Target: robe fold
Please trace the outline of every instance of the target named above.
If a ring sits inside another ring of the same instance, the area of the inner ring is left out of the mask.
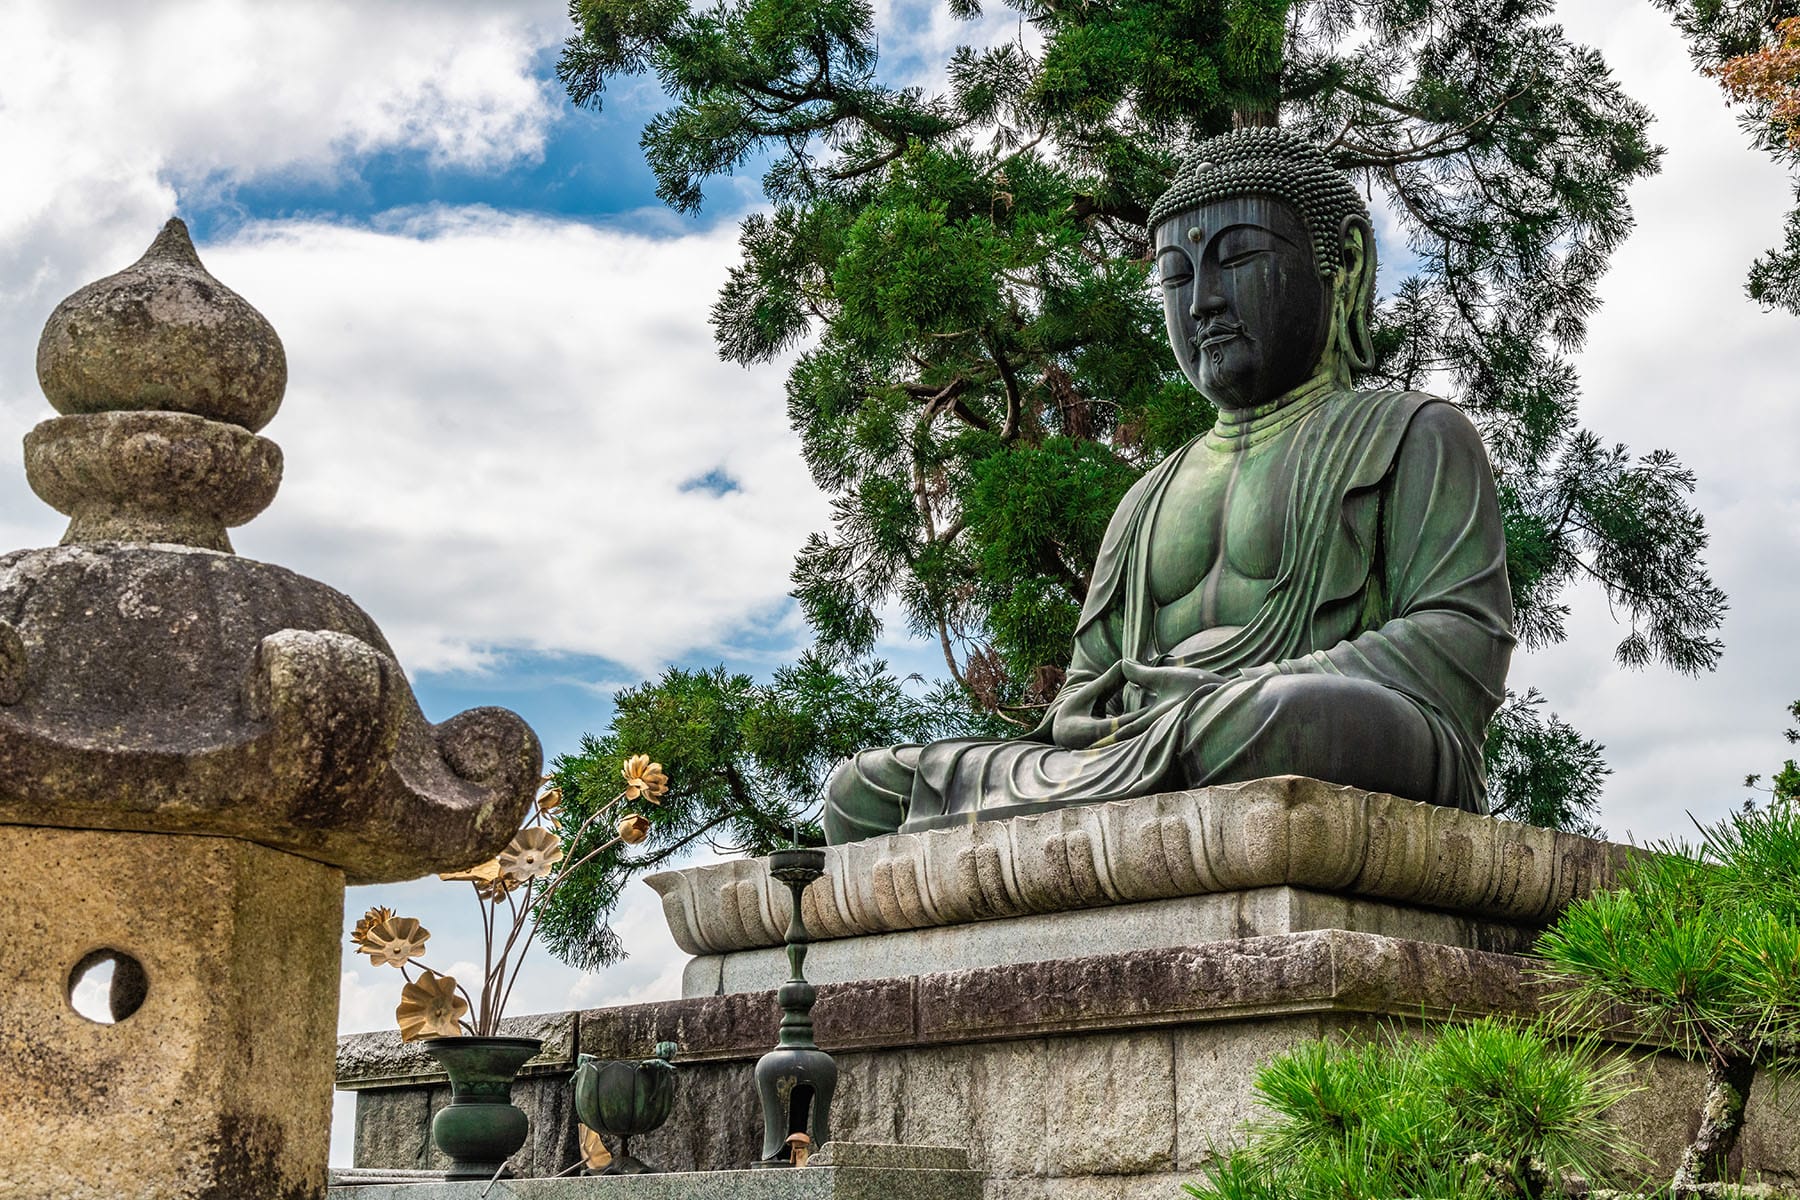
[[[1279,567],[1260,607],[1248,622],[1195,652],[1160,644],[1149,579],[1151,539],[1183,516],[1165,504],[1182,462],[1217,431],[1190,443],[1140,479],[1121,502],[1104,539],[1077,629],[1075,654],[1058,704],[1120,662],[1201,668],[1222,678],[1218,683],[1159,700],[1127,682],[1102,702],[1099,713],[1119,717],[1119,732],[1083,749],[1058,746],[1054,731],[1057,704],[1037,729],[1012,741],[961,739],[864,753],[843,766],[828,789],[826,832],[834,843],[894,830],[911,831],[1279,773],[1310,774],[1485,813],[1482,750],[1487,723],[1502,699],[1513,640],[1503,532],[1486,452],[1468,418],[1447,402],[1418,393],[1332,391],[1280,418],[1270,437],[1292,440]]]

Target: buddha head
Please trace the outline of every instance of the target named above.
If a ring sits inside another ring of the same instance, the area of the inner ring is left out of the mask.
[[[1278,128],[1253,127],[1209,139],[1183,164],[1171,188],[1153,207],[1149,222],[1170,341],[1182,370],[1195,387],[1219,408],[1243,410],[1265,405],[1323,372],[1346,385],[1351,371],[1373,365],[1370,324],[1375,276],[1375,248],[1366,205],[1344,175],[1331,166],[1316,145]]]

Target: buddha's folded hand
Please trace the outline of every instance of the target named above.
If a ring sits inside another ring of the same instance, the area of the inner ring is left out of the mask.
[[[1057,697],[1051,731],[1054,744],[1069,749],[1084,749],[1113,731],[1119,725],[1116,717],[1096,714],[1106,707],[1114,707],[1125,682],[1121,664],[1116,663],[1094,678],[1066,690]]]
[[[1126,681],[1138,689],[1141,699],[1132,707],[1140,709],[1156,708],[1173,701],[1178,701],[1213,690],[1227,681],[1225,677],[1201,668],[1167,665],[1145,665],[1126,659],[1120,664]]]

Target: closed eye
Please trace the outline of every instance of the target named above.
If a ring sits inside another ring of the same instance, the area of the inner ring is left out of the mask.
[[[1176,247],[1167,247],[1158,255],[1157,262],[1161,282],[1165,287],[1174,288],[1182,286],[1192,280],[1193,276],[1192,264],[1187,255]]]
[[[1221,266],[1227,269],[1231,269],[1246,265],[1265,255],[1272,253],[1272,248],[1258,247],[1237,252],[1221,260]]]

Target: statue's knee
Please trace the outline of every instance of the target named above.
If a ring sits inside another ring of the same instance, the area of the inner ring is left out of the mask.
[[[1328,720],[1358,703],[1358,682],[1333,675],[1293,675],[1277,674],[1260,678],[1252,684],[1245,697],[1246,703],[1262,717],[1288,724]]]
[[[905,819],[905,803],[910,792],[911,774],[896,758],[892,749],[864,750],[841,763],[829,774],[825,788],[821,821],[828,844],[839,844],[897,831]]]
[[[855,792],[857,785],[856,754],[851,757],[843,760],[829,773],[824,790],[824,804],[827,812],[842,807],[847,797]]]

